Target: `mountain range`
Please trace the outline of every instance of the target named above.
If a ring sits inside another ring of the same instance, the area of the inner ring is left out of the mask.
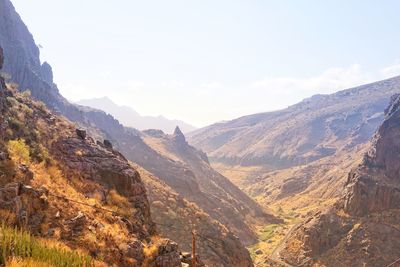
[[[227,122],[215,124],[190,133],[188,139],[191,144],[204,150],[214,162],[224,163],[228,165],[255,166],[262,166],[269,170],[283,168],[310,163],[311,162],[333,154],[343,148],[351,148],[370,139],[378,126],[383,120],[383,111],[388,104],[391,95],[397,93],[400,83],[400,76],[394,78],[345,90],[329,95],[316,95],[283,110],[246,116]]]
[[[196,128],[182,121],[178,120],[170,120],[162,116],[153,117],[151,116],[142,116],[132,108],[127,106],[120,106],[116,104],[110,99],[107,97],[103,97],[101,98],[97,98],[81,100],[75,103],[82,106],[85,106],[104,111],[116,118],[119,122],[125,126],[135,128],[139,130],[154,129],[159,129],[167,133],[172,133],[177,125],[184,133],[186,133],[195,130]]]

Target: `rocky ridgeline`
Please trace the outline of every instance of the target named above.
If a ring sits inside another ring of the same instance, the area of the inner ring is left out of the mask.
[[[288,238],[279,254],[287,262],[296,266],[310,266],[317,263],[327,266],[386,266],[400,258],[400,233],[398,226],[400,219],[400,96],[394,95],[385,113],[385,119],[372,139],[371,146],[360,165],[349,173],[343,196],[334,206],[328,210],[314,214],[300,224],[296,226]]]
[[[33,37],[26,26],[22,21],[10,0],[0,0],[0,45],[3,48],[5,56],[4,72],[10,75],[12,81],[18,83],[19,87],[21,91],[30,90],[33,97],[47,104],[52,109],[57,112],[62,114],[72,120],[82,120],[83,117],[80,111],[60,95],[57,85],[53,82],[53,78],[51,66],[45,62],[41,64],[39,56],[40,52],[34,41]]]

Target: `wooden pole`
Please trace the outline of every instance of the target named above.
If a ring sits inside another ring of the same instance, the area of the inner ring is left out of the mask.
[[[194,229],[192,232],[192,267],[196,267],[196,234]]]

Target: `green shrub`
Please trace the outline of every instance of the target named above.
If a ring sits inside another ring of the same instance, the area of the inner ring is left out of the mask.
[[[66,267],[82,267],[91,266],[92,260],[89,256],[83,255],[77,252],[54,248],[41,244],[38,240],[33,237],[27,232],[8,227],[3,224],[0,228],[0,266],[5,264],[10,258],[15,257],[25,259],[29,258],[55,266]]]
[[[17,139],[19,140],[11,140],[7,142],[7,149],[13,161],[19,164],[23,164],[28,165],[30,164],[30,156],[29,147],[26,145],[25,140],[21,139]]]

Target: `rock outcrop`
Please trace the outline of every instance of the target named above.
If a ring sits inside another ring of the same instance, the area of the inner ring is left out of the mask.
[[[173,136],[173,138],[176,143],[184,145],[188,143],[187,142],[186,139],[184,135],[178,126],[177,126],[174,131]]]
[[[126,159],[113,151],[108,150],[88,142],[81,142],[80,138],[68,137],[70,138],[60,139],[53,144],[51,151],[55,158],[61,162],[63,162],[62,167],[68,176],[79,176],[87,180],[95,181],[103,186],[93,189],[84,190],[84,195],[93,196],[99,192],[103,192],[101,197],[107,200],[110,189],[116,189],[119,194],[125,196],[135,210],[135,213],[131,215],[136,221],[134,232],[144,232],[148,231],[151,235],[155,233],[155,227],[150,216],[150,209],[146,194],[146,190],[138,172],[131,167]]]

